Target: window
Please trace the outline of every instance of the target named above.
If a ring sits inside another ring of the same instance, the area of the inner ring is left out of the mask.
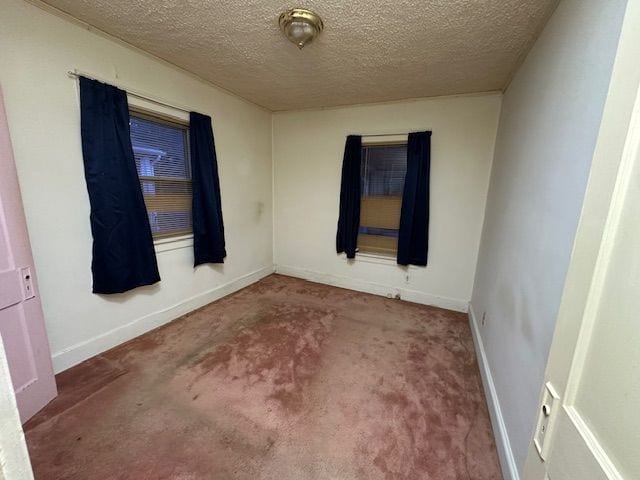
[[[397,249],[400,215],[406,170],[407,149],[406,144],[395,144],[391,145],[363,145],[362,149],[361,178],[361,206],[360,225],[358,239],[358,251],[364,253],[370,253],[395,256]]]
[[[130,111],[130,132],[136,166],[154,239],[190,234],[192,230],[192,217],[191,213],[192,189],[189,150],[189,134],[188,125],[136,111]]]

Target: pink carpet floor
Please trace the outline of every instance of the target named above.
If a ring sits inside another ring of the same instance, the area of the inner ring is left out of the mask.
[[[57,375],[61,395],[25,425],[27,441],[37,479],[100,479],[357,480],[499,480],[501,475],[467,320],[464,314],[336,288],[272,274],[260,282]]]

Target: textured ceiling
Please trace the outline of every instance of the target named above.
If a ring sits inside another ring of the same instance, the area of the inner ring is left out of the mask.
[[[263,0],[44,0],[49,4],[91,25],[193,73],[248,100],[274,111],[386,101],[422,97],[499,90],[504,88],[556,4],[558,0],[305,0],[299,1]],[[279,12],[295,6],[310,8],[323,17],[325,30],[317,40],[300,51],[281,34],[278,25]]]

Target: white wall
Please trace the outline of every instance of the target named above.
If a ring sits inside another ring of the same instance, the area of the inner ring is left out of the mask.
[[[536,415],[538,398],[592,158],[605,100],[626,2],[622,0],[603,2],[596,0],[563,0],[560,4],[510,85],[504,96],[478,265],[472,301],[472,309],[485,378],[493,409],[494,429],[499,438],[500,459],[512,478],[523,466]],[[482,326],[481,317],[486,311],[486,324]]]
[[[272,271],[272,210],[271,113],[205,83],[176,68],[111,39],[53,15],[20,0],[3,0],[0,18],[0,81],[5,93],[6,106],[48,331],[56,372],[67,367],[255,280]],[[212,116],[219,164],[228,257],[224,266],[202,266],[194,270],[190,241],[164,246],[157,256],[162,282],[156,286],[144,287],[123,295],[101,296],[91,294],[91,241],[88,198],[83,174],[77,82],[67,77],[66,72],[75,68],[92,73],[116,84],[156,96]]]
[[[477,96],[446,97],[394,103],[273,114],[273,124],[275,261],[277,271],[318,281],[380,294],[399,294],[404,299],[466,311],[472,288],[501,99],[499,94]],[[340,188],[341,168],[345,137],[350,134],[393,133],[432,129],[430,240],[428,266],[404,268],[396,265],[395,260],[374,260],[359,256],[352,263],[334,251]]]
[[[0,337],[0,480],[33,480],[33,475],[17,406],[3,342]]]

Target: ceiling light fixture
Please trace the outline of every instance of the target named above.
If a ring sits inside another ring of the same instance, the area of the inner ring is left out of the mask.
[[[300,8],[293,8],[282,13],[279,18],[279,24],[282,31],[289,40],[301,49],[306,45],[314,40],[323,30],[323,22],[319,15],[309,10]]]

